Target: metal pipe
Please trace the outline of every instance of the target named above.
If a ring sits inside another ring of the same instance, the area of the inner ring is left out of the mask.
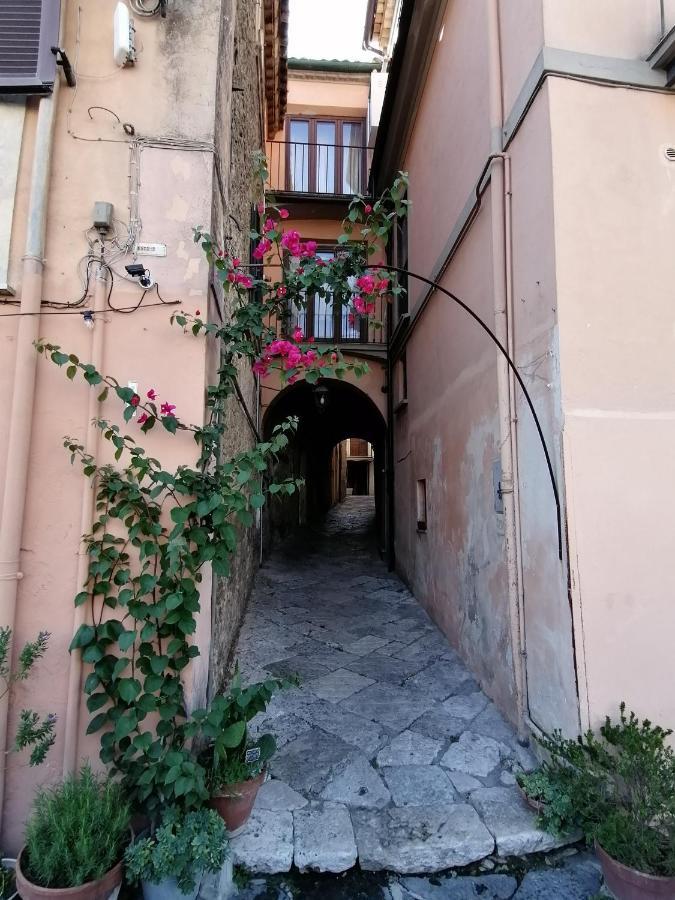
[[[58,74],[52,93],[39,99],[27,223],[25,249],[23,257],[20,315],[17,336],[11,410],[8,425],[7,456],[5,475],[5,491],[0,522],[0,624],[15,629],[18,583],[23,577],[20,564],[21,545],[26,499],[36,378],[37,354],[33,345],[40,335],[40,309],[42,297],[46,222],[55,118],[59,89]],[[9,691],[0,701],[0,754],[6,759],[9,703]],[[0,767],[0,819],[4,808],[6,765]],[[62,5],[59,46],[62,42],[64,14]]]
[[[70,658],[64,733],[63,775],[67,776],[76,769],[78,760],[79,717],[82,697],[81,682],[83,665],[81,649],[77,649],[71,652]],[[109,270],[104,262],[100,261],[96,272],[94,294],[94,326],[91,344],[90,361],[98,372],[103,369],[105,322],[104,316],[99,314],[105,313]],[[85,453],[91,456],[95,464],[98,458],[100,439],[100,429],[96,424],[99,414],[100,403],[98,399],[99,392],[91,386],[88,393],[87,422],[84,444]],[[96,480],[85,476],[81,504],[80,533],[82,537],[92,531],[96,492]],[[87,581],[89,559],[85,542],[81,539],[78,557],[76,583],[76,592],[80,592]],[[73,619],[73,634],[86,622],[88,605],[84,604],[75,608]]]
[[[502,143],[503,118],[502,75],[498,0],[486,0],[488,59],[489,121],[491,132],[491,152],[499,157],[501,163],[493,166],[491,176],[492,261],[495,332],[501,344],[509,346],[508,296],[512,287],[509,283],[510,265],[507,274],[507,228],[505,180],[507,162]],[[521,585],[519,575],[518,511],[515,500],[515,483],[513,435],[514,425],[512,379],[507,359],[502,353],[497,361],[498,403],[500,436],[501,492],[504,511],[504,532],[512,654],[518,729],[520,734],[524,733],[524,715],[526,706],[522,666],[523,652],[520,627],[521,611],[520,607]]]

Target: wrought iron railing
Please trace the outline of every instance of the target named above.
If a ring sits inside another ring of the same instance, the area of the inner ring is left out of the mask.
[[[266,186],[268,190],[299,194],[333,196],[352,196],[358,193],[365,193],[367,183],[368,157],[369,148],[362,146],[341,145],[320,143],[283,141],[267,141],[266,148],[269,176]]]
[[[289,307],[285,316],[276,323],[277,332],[279,336],[291,334],[296,328],[300,328],[307,340],[313,339],[317,343],[378,345],[384,348],[386,344],[386,320],[388,301],[383,297],[377,298],[375,310],[368,319],[358,316],[351,318],[349,307],[334,307],[329,299],[316,295],[313,301],[302,307]]]

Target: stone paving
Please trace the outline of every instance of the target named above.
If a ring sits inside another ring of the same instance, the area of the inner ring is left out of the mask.
[[[232,841],[234,861],[255,874],[288,872],[294,864],[301,871],[341,873],[359,863],[361,869],[419,875],[464,866],[492,856],[506,857],[551,850],[561,843],[538,829],[515,784],[514,772],[537,764],[531,752],[518,744],[515,734],[402,582],[378,559],[369,540],[373,509],[370,498],[351,498],[331,512],[321,532],[309,534],[273,557],[261,570],[239,639],[237,654],[243,677],[249,681],[298,673],[301,685],[276,695],[267,712],[252,722],[254,730],[274,732],[279,748],[248,825]],[[475,894],[419,893],[403,879],[398,897],[461,897]],[[483,897],[511,897],[506,888],[497,887]]]

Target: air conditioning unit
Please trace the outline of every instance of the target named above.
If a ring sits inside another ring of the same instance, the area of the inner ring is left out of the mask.
[[[136,62],[136,54],[134,42],[135,29],[126,3],[119,1],[115,9],[113,19],[113,52],[115,63],[121,67],[132,65]]]

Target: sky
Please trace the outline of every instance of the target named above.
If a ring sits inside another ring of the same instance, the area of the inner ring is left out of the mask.
[[[370,60],[374,59],[374,53],[362,50],[362,44],[367,0],[290,0],[289,42],[288,56],[296,58]]]

